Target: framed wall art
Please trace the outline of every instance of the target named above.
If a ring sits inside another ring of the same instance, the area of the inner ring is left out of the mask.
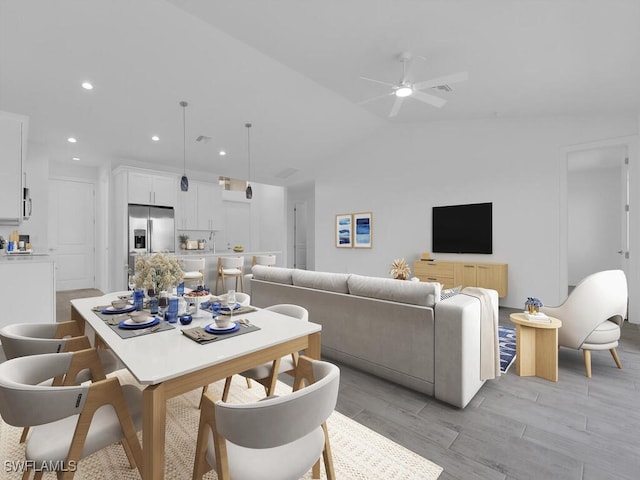
[[[356,248],[372,248],[372,212],[365,212],[363,213],[357,213],[353,214],[353,246]]]
[[[335,241],[336,247],[341,248],[351,248],[353,245],[353,222],[351,214],[337,214],[336,217],[336,230]]]

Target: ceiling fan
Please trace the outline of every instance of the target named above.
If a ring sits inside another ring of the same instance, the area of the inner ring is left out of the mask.
[[[403,72],[402,77],[399,83],[395,84],[365,77],[360,77],[361,79],[385,85],[392,88],[391,92],[371,98],[359,103],[364,104],[392,95],[396,97],[394,103],[388,117],[395,117],[398,113],[405,99],[410,97],[436,107],[441,108],[446,102],[446,100],[431,94],[421,91],[429,88],[445,91],[452,91],[450,84],[466,81],[469,77],[468,72],[461,72],[435,78],[430,80],[418,82],[412,82],[409,78],[409,70],[413,59],[411,53],[401,53],[398,59],[403,63]]]

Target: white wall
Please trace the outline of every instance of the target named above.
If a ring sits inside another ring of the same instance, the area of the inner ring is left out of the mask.
[[[568,227],[569,248],[568,253],[568,272],[569,284],[574,286],[582,279],[588,275],[599,271],[620,268],[620,256],[616,251],[623,248],[621,241],[622,224],[621,173],[620,167],[603,169],[582,171],[569,174],[568,205],[569,212]]]
[[[364,143],[337,155],[338,170],[331,170],[316,181],[316,270],[387,276],[390,263],[396,258],[403,257],[412,263],[424,251],[431,251],[431,208],[436,205],[484,202],[493,202],[493,221],[494,253],[490,255],[465,255],[437,254],[435,258],[509,263],[509,295],[500,302],[504,306],[521,307],[527,296],[537,296],[550,305],[562,301],[560,283],[560,219],[562,169],[566,169],[566,158],[562,150],[566,146],[595,140],[637,134],[638,115],[582,118],[564,117],[521,119],[499,118],[414,125],[391,125]],[[334,246],[334,223],[336,213],[373,211],[373,249],[339,249]]]

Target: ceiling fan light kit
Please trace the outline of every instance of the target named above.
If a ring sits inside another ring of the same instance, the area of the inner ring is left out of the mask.
[[[432,79],[427,81],[413,82],[409,80],[409,69],[413,58],[411,54],[406,52],[399,55],[398,58],[403,64],[403,70],[402,77],[399,83],[394,84],[366,77],[359,77],[368,81],[385,85],[391,88],[391,92],[383,95],[371,98],[360,103],[362,104],[392,95],[395,99],[388,117],[395,117],[399,112],[405,98],[410,97],[417,100],[440,109],[447,101],[439,97],[422,91],[426,89],[449,92],[453,90],[450,86],[451,84],[468,80],[468,72],[461,72]]]
[[[183,169],[184,167],[183,174],[181,178],[180,185],[181,191],[186,192],[188,191],[189,183],[188,178],[186,175],[186,108],[189,104],[185,101],[182,101],[178,104],[183,108]]]

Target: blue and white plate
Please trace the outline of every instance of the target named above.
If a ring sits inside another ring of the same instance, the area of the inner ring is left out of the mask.
[[[241,307],[240,303],[236,303],[234,307],[232,308],[235,310],[240,308]],[[228,307],[221,307],[220,310],[229,311],[230,311],[230,308]]]
[[[126,329],[137,329],[150,327],[155,325],[159,323],[160,319],[157,317],[149,317],[149,321],[138,323],[131,319],[127,319],[122,321],[118,324],[119,328]]]
[[[116,314],[127,313],[131,312],[135,310],[135,306],[131,305],[122,309],[117,309],[112,306],[107,307],[102,310],[101,313],[106,314]]]
[[[213,324],[209,324],[204,327],[205,331],[209,333],[218,334],[222,334],[231,333],[236,331],[240,328],[238,323],[234,323],[228,327],[222,328],[217,327],[214,323]]]

